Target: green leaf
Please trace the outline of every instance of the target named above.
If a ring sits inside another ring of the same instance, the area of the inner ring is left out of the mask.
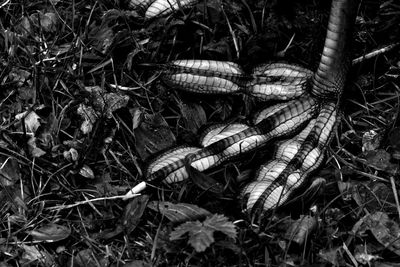
[[[237,234],[236,230],[235,225],[231,222],[223,215],[214,214],[213,216],[209,217],[202,223],[198,221],[187,222],[177,227],[172,231],[170,236],[170,240],[177,240],[182,238],[185,234],[189,235],[188,243],[198,252],[203,252],[215,241],[213,235],[215,231],[219,231],[231,238],[235,238]]]
[[[212,229],[215,231],[219,231],[231,238],[236,238],[237,233],[235,225],[230,221],[223,215],[218,214],[214,214],[213,216],[206,219],[203,223],[203,224]]]

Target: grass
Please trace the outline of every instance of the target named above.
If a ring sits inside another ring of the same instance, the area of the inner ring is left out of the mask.
[[[172,90],[159,82],[159,72],[150,65],[185,58],[215,59],[238,62],[247,70],[262,62],[282,60],[315,69],[323,43],[330,3],[310,1],[281,1],[276,5],[267,1],[221,1],[203,1],[191,9],[152,20],[144,20],[142,10],[130,11],[127,3],[114,1],[52,1],[3,1],[0,10],[0,112],[1,116],[0,163],[0,200],[0,259],[2,266],[308,266],[364,266],[394,266],[399,260],[397,233],[399,218],[398,190],[399,74],[400,53],[397,47],[354,65],[343,101],[343,119],[328,153],[327,162],[316,175],[326,180],[323,192],[316,196],[300,198],[296,206],[268,219],[264,226],[253,224],[242,214],[237,198],[240,178],[246,179],[245,166],[255,167],[248,162],[261,163],[261,151],[240,162],[231,162],[207,174],[221,184],[225,193],[205,191],[188,182],[158,188],[153,194],[128,201],[120,199],[128,190],[142,180],[146,165],[155,154],[176,144],[194,144],[204,124],[245,121],[259,103],[242,96],[208,97],[194,96]],[[359,11],[354,40],[353,58],[361,57],[373,51],[399,42],[400,8],[395,1],[364,1]],[[197,252],[185,238],[170,240],[171,233],[180,223],[171,222],[169,215],[148,207],[157,200],[195,204],[214,214],[225,214],[227,221],[221,219],[208,224],[202,220],[189,227],[215,239],[203,252]],[[286,233],[291,227],[311,231],[302,245],[295,243],[297,237]],[[226,235],[234,224],[236,231],[235,239]],[[303,223],[307,218],[313,218],[312,227]],[[218,226],[220,231],[209,230]],[[376,232],[387,233],[378,237]]]

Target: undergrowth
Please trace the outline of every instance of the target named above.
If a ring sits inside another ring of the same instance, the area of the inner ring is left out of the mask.
[[[398,266],[400,251],[399,235],[398,170],[400,156],[399,95],[400,55],[399,51],[400,7],[396,1],[363,1],[359,9],[353,43],[353,59],[361,58],[354,63],[344,96],[342,122],[328,151],[326,163],[313,178],[320,190],[305,193],[260,223],[251,221],[242,212],[238,195],[241,182],[248,179],[248,174],[270,155],[271,148],[251,154],[239,161],[229,163],[206,174],[219,182],[200,186],[192,181],[149,189],[139,197],[123,201],[122,196],[144,179],[146,164],[160,152],[177,145],[194,144],[204,126],[215,123],[243,121],[262,104],[243,96],[195,96],[168,88],[159,81],[160,71],[155,65],[177,59],[210,59],[237,62],[247,69],[268,61],[283,61],[300,64],[314,70],[318,63],[324,39],[330,3],[323,1],[201,1],[193,7],[170,15],[148,20],[144,19],[142,10],[132,10],[127,2],[111,1],[9,1],[0,2],[0,112],[1,116],[0,159],[0,266],[290,266]],[[370,58],[362,58],[370,52],[391,46],[395,47]]]

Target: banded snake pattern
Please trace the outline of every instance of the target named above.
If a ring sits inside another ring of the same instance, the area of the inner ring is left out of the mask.
[[[285,63],[271,63],[257,67],[249,74],[245,73],[239,65],[232,62],[227,62],[204,60],[177,60],[163,65],[162,80],[171,87],[202,94],[228,94],[241,93],[264,100],[278,100],[282,102],[266,108],[255,116],[252,125],[238,124],[218,125],[210,128],[201,138],[201,147],[179,147],[162,154],[149,164],[147,171],[147,183],[156,183],[163,181],[167,183],[179,182],[189,177],[185,165],[189,159],[190,165],[201,172],[217,166],[242,154],[263,147],[272,140],[283,139],[276,144],[274,156],[257,170],[255,179],[243,188],[241,194],[245,210],[252,215],[264,213],[285,203],[291,195],[323,162],[325,151],[340,120],[339,106],[347,75],[351,63],[349,55],[352,30],[357,10],[358,0],[333,0],[332,2],[325,43],[318,68],[314,72],[299,66]]]

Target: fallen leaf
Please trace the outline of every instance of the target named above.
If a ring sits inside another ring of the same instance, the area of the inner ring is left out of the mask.
[[[304,244],[304,243],[312,232],[316,229],[317,225],[317,220],[315,217],[311,216],[307,216],[302,215],[300,218],[292,223],[287,230],[285,236],[286,239],[296,243],[300,245]]]
[[[77,110],[77,114],[80,115],[83,120],[84,120],[81,125],[80,130],[84,133],[82,134],[87,134],[91,132],[93,128],[93,125],[96,121],[98,116],[93,108],[84,104],[80,104]]]
[[[21,177],[20,168],[18,162],[15,158],[11,157],[6,157],[2,155],[0,155],[0,184],[2,187],[11,186],[15,184]]]
[[[99,116],[105,114],[105,117],[112,118],[112,113],[118,109],[126,106],[129,100],[129,97],[123,94],[119,93],[112,93],[114,92],[109,93],[105,91],[105,90],[98,86],[86,86],[85,89],[88,93],[89,92],[92,98],[92,105],[95,110]]]
[[[94,179],[95,177],[93,170],[89,167],[89,166],[85,165],[81,167],[79,171],[79,174],[84,177],[90,179]]]
[[[88,248],[90,249],[85,249],[78,252],[73,258],[73,263],[69,263],[67,266],[87,267],[96,267],[103,266],[105,265],[100,265],[100,263],[96,257],[96,253],[93,252],[92,249]]]
[[[393,174],[397,172],[398,166],[397,164],[394,164],[390,162],[391,156],[389,153],[382,149],[378,149],[380,150],[372,151],[368,151],[365,157],[366,160],[368,165],[378,170],[385,171]]]
[[[17,83],[17,86],[20,87],[26,83],[28,82],[29,86],[31,84],[30,79],[31,74],[29,71],[13,67],[11,71],[8,75],[9,78],[12,82]]]
[[[391,220],[387,214],[383,212],[377,211],[379,212],[372,213],[365,216],[356,223],[357,227],[354,231],[357,235],[364,235],[367,230],[372,233],[372,234],[376,239],[384,248],[388,249],[394,253],[400,256],[400,228],[397,222]]]
[[[35,133],[40,126],[41,125],[40,121],[40,117],[33,111],[27,112],[29,111],[25,111],[25,112],[20,113],[15,116],[16,120],[23,120],[23,121],[25,125],[26,132],[31,133]]]
[[[201,219],[212,214],[208,211],[195,205],[186,203],[180,203],[174,204],[170,202],[164,201],[153,201],[148,204],[149,208],[162,214],[167,218],[173,223],[183,222],[193,220]]]
[[[42,247],[40,250],[38,246],[30,246],[23,244],[21,246],[24,251],[22,255],[20,260],[20,264],[23,266],[53,266],[53,264],[55,264],[54,260],[50,253],[49,253],[45,250]]]
[[[319,257],[326,261],[330,263],[334,266],[347,266],[347,264],[344,258],[344,254],[343,247],[341,246],[339,247],[335,247],[328,250],[321,250],[318,254]]]
[[[190,178],[193,182],[194,184],[200,188],[205,191],[210,192],[218,196],[222,196],[224,191],[224,186],[220,183],[214,179],[207,175],[202,172],[199,171],[190,165],[190,161],[187,161],[185,165],[186,171],[187,171]]]
[[[78,151],[74,148],[70,148],[68,151],[64,151],[63,154],[63,155],[66,160],[75,162],[79,159],[79,155]]]
[[[372,261],[379,259],[381,259],[381,257],[380,256],[376,256],[369,254],[368,250],[368,246],[365,246],[361,244],[358,245],[357,244],[354,250],[354,256],[357,261],[365,266],[371,266]]]
[[[382,140],[382,136],[375,131],[374,130],[370,130],[370,131],[364,133],[362,139],[362,151],[365,152],[377,150],[380,146],[380,144]]]
[[[28,141],[27,143],[29,148],[29,152],[32,157],[40,157],[46,154],[46,152],[37,146],[37,138],[33,137],[31,137]]]
[[[39,13],[33,15],[30,17],[34,20],[36,20],[35,22],[46,32],[55,32],[57,28],[58,21],[58,17],[55,13],[49,12],[44,14],[39,12]]]
[[[91,29],[89,33],[89,38],[91,42],[91,46],[95,49],[102,52],[103,54],[107,53],[108,50],[114,39],[114,34],[113,30],[109,27],[105,25],[103,25],[95,26],[91,25]]]
[[[63,240],[69,237],[71,233],[71,229],[67,226],[52,223],[45,225],[28,232],[33,238],[33,239],[37,241],[56,242]]]
[[[145,261],[141,260],[133,260],[133,261],[125,263],[123,266],[124,267],[148,267],[153,266]]]
[[[352,196],[353,198],[359,206],[368,209],[369,212],[373,213],[377,211],[384,211],[389,213],[393,213],[397,212],[395,202],[395,198],[393,192],[389,186],[383,183],[374,181],[369,183],[362,183],[358,182],[353,186],[352,191],[353,191]]]
[[[128,236],[137,226],[140,221],[141,218],[149,200],[149,196],[147,195],[142,195],[132,199],[126,206],[124,212],[122,223],[125,228],[125,231]]]
[[[185,122],[185,125],[187,129],[194,133],[198,133],[197,132],[201,126],[205,125],[207,121],[206,115],[204,110],[201,105],[193,103],[191,104],[180,104],[180,109]]]
[[[134,130],[135,137],[136,141],[136,149],[142,160],[146,160],[150,155],[153,155],[160,151],[164,150],[171,147],[175,144],[175,138],[164,118],[159,114],[150,115],[148,114],[144,116],[144,120],[141,122],[139,127]]]

